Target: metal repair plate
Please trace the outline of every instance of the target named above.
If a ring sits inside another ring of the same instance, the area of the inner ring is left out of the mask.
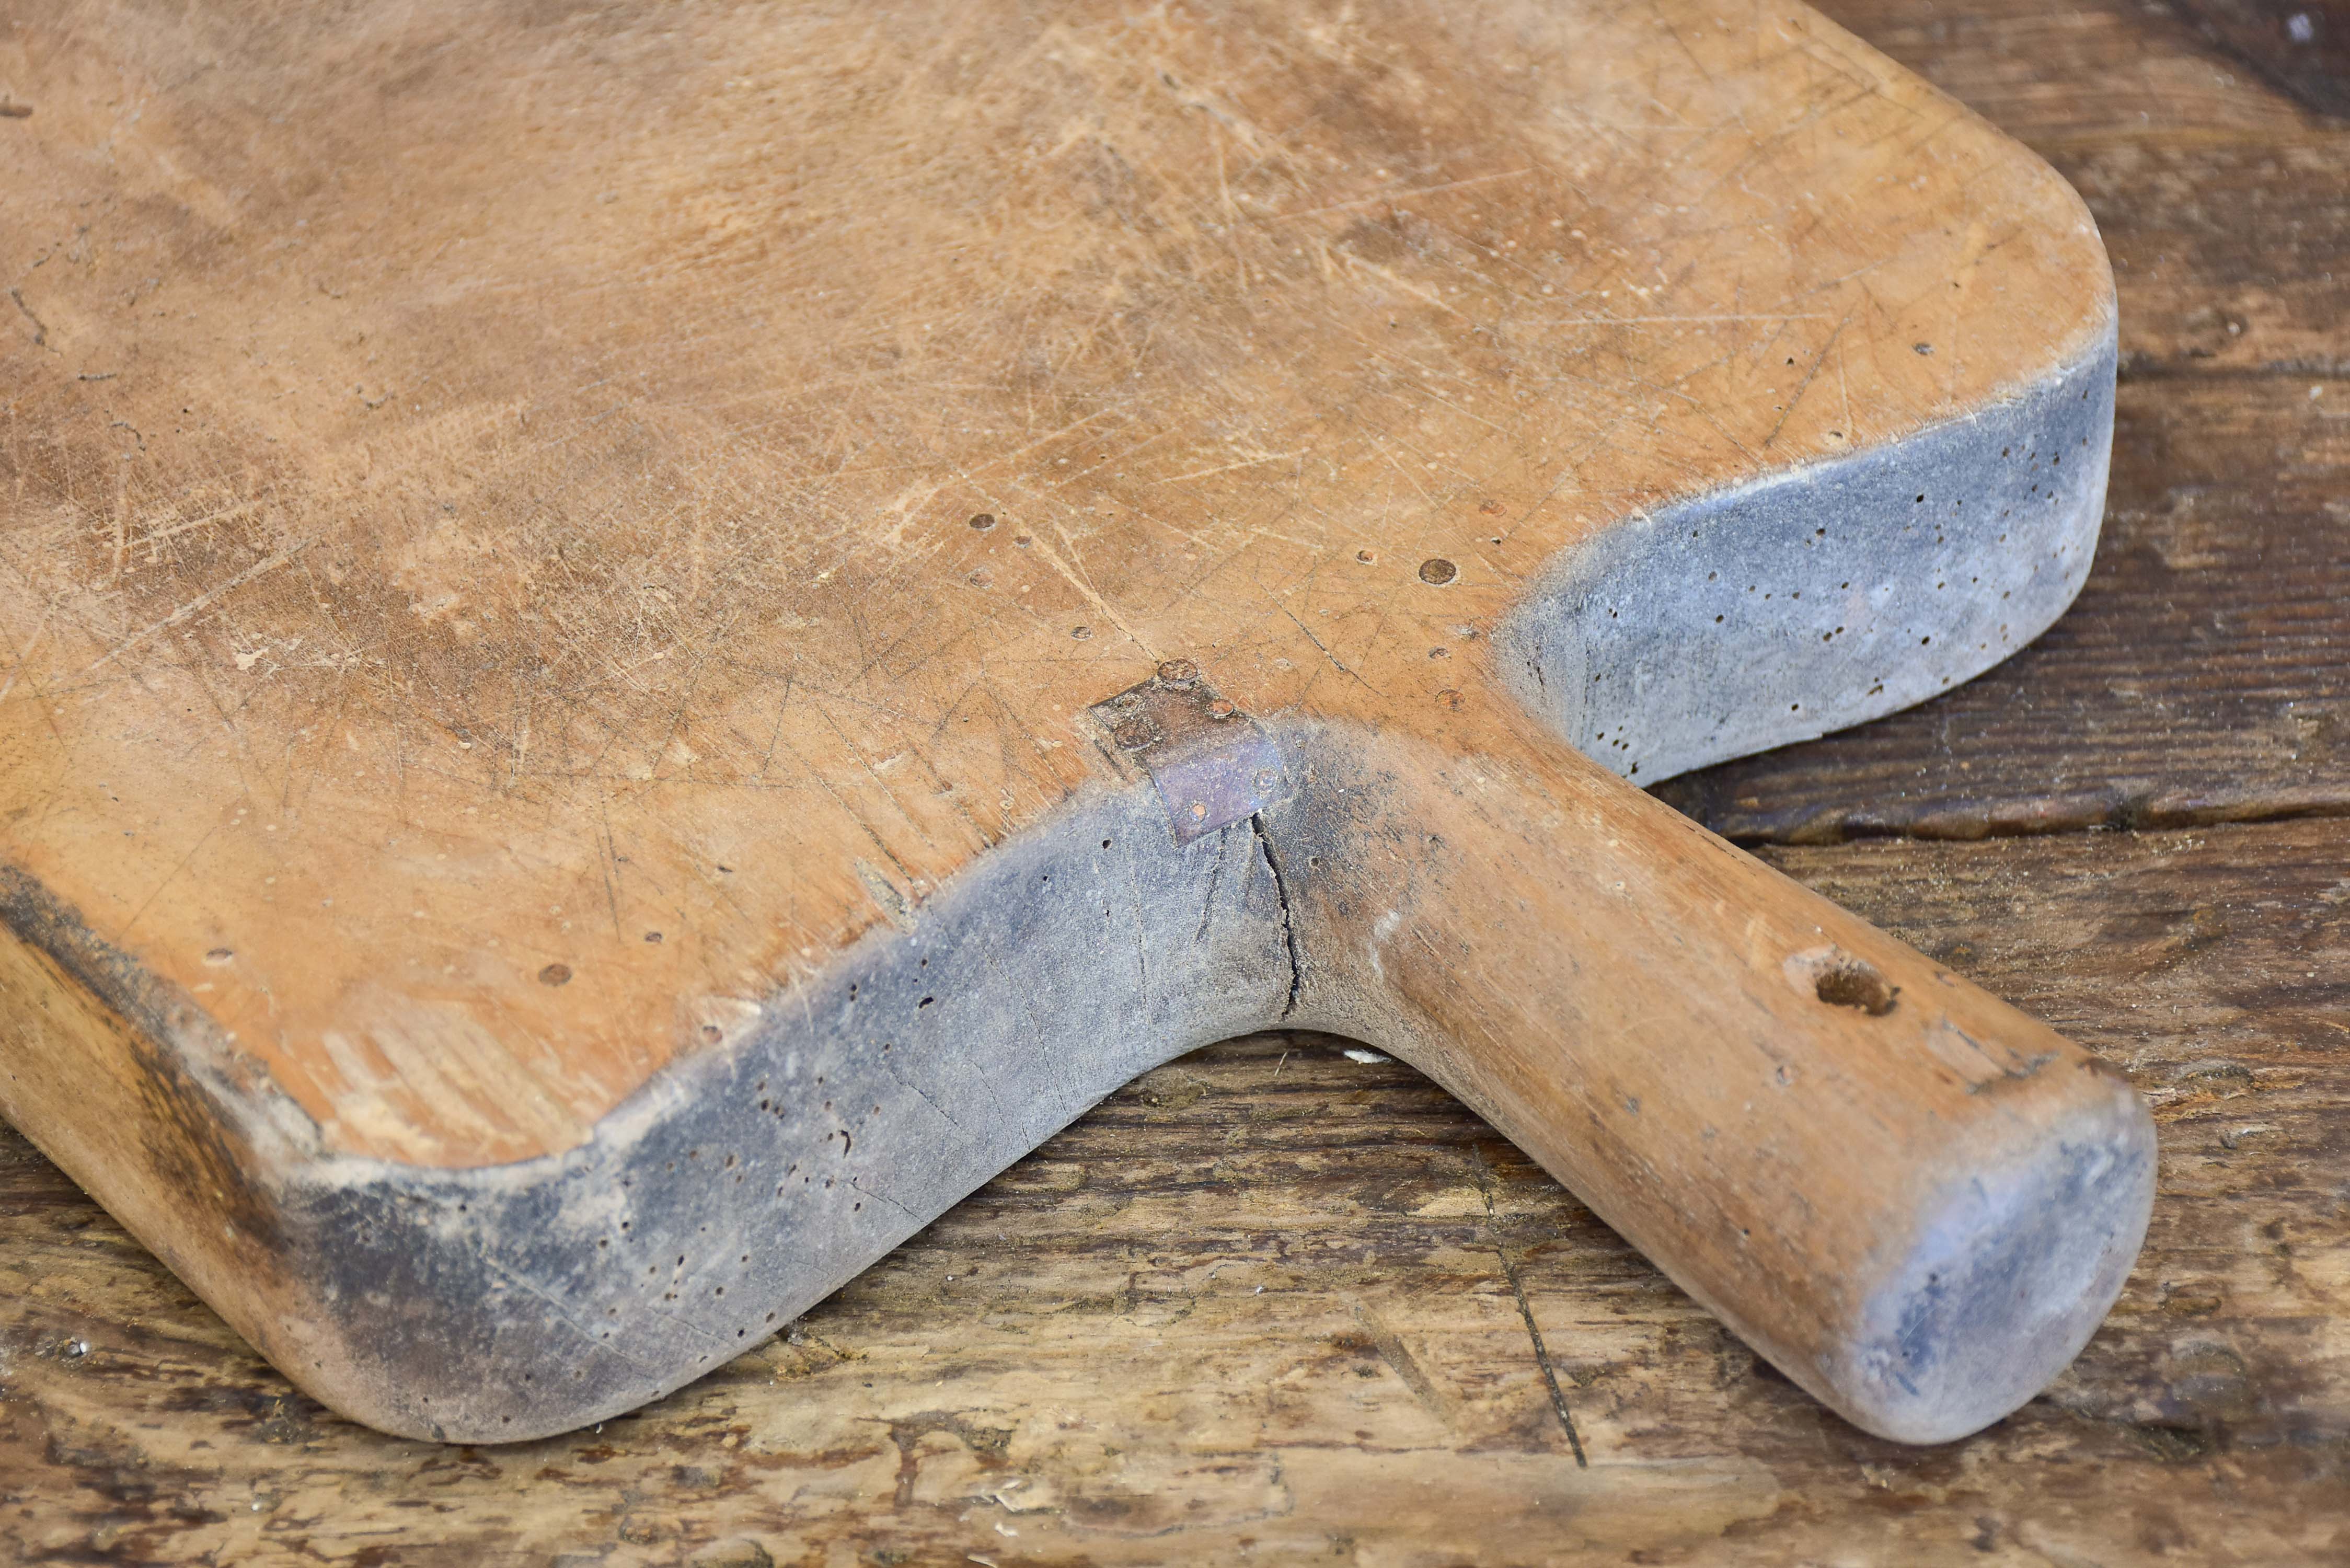
[[[1192,660],[1178,658],[1163,661],[1150,679],[1107,700],[1089,711],[1107,731],[1113,744],[1147,772],[1167,813],[1175,841],[1181,845],[1253,815],[1277,796],[1284,771],[1279,751],[1256,723],[1214,690]]]

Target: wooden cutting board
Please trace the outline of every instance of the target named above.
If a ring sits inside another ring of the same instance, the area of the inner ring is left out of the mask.
[[[2078,1050],[1663,810],[1630,786],[1906,706],[1995,663],[2060,614],[2086,571],[2102,503],[2115,350],[2111,281],[2091,221],[2055,175],[1960,109],[1800,5],[1423,3],[1016,6],[400,5],[345,13],[89,0],[0,29],[0,1106],[301,1386],[387,1430],[479,1441],[561,1430],[664,1393],[769,1333],[1139,1070],[1220,1036],[1275,1023],[1346,1032],[1406,1055],[1495,1121],[1797,1380],[1873,1429],[1924,1439],[1971,1429],[2036,1391],[2095,1327],[2143,1232],[2153,1136],[2142,1106]]]

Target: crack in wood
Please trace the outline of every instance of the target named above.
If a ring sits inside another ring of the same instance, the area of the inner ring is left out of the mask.
[[[1261,813],[1253,814],[1248,818],[1260,852],[1271,876],[1280,909],[1281,928],[1290,972],[1289,987],[1280,1017],[1285,1020],[1295,1013],[1302,992],[1304,968],[1288,889]]]

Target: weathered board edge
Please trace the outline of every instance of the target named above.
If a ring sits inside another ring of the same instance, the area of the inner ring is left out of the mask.
[[[331,1408],[398,1435],[459,1440],[521,1440],[642,1405],[700,1375],[822,1297],[1127,1080],[1174,1055],[1279,1019],[1296,982],[1285,899],[1272,854],[1254,818],[1181,844],[1147,779],[1093,789],[843,955],[816,981],[772,998],[725,1049],[707,1048],[659,1073],[572,1150],[508,1165],[451,1171],[330,1155],[277,1127],[286,1096],[202,1060],[224,1053],[201,1013],[105,945],[19,871],[0,877],[0,989],[14,993],[0,1108],[281,1370]],[[1069,955],[1048,966],[1017,961],[1041,950]]]
[[[171,997],[16,873],[0,912],[20,949],[42,952],[91,1020],[41,1101],[13,1086],[5,1110],[23,1126],[54,1129],[77,1077],[101,1077],[120,1103],[104,1146],[53,1137],[43,1146],[297,1383],[357,1419],[407,1435],[484,1441],[556,1432],[633,1407],[689,1381],[822,1296],[1122,1083],[1184,1049],[1284,1020],[1298,995],[1295,879],[1258,816],[1181,845],[1149,783],[1131,776],[1078,797],[794,990],[770,998],[740,1033],[662,1069],[570,1151],[509,1165],[446,1170],[322,1154],[297,1112],[258,1075],[234,1072],[235,1053],[189,999]],[[1782,532],[1822,515],[1789,498],[1872,506],[1925,469],[1960,481],[2015,472],[1993,452],[2056,426],[2072,443],[2110,427],[2113,349],[2109,333],[2088,357],[2002,405],[1787,479],[1766,478],[1658,516],[1738,515],[1755,497]],[[2048,510],[2060,540],[2095,533],[2103,447]],[[204,1187],[182,1174],[205,1122],[225,1128],[217,1155],[240,1179]],[[1635,617],[1687,617],[1687,599],[1656,592],[1627,601]],[[1866,528],[1831,516],[1827,541],[1870,540]],[[1812,722],[1771,714],[1764,744]],[[1862,571],[1814,545],[1812,570]],[[1783,636],[1756,618],[1721,635]],[[192,1235],[178,1206],[210,1204]],[[1902,557],[1891,550],[1863,564],[1893,572]],[[1696,545],[1735,535],[1698,525]],[[1814,672],[1782,660],[1784,680]],[[926,1059],[929,1085],[904,1068]],[[2079,573],[2055,578],[2065,600]]]
[[[284,1173],[318,1152],[315,1127],[258,1065],[242,1059],[194,1001],[146,971],[19,867],[0,862],[0,1111],[269,1360],[307,1388],[319,1383],[338,1348],[306,1281],[308,1245],[291,1230],[280,1187]]]
[[[1586,754],[1641,785],[1881,717],[1923,701],[1990,669],[2033,641],[2066,610],[2087,577],[2099,534],[2111,458],[2118,344],[2112,316],[2079,356],[1982,409],[1846,459],[1799,467],[1668,505],[1560,554],[1494,634],[1503,678],[1521,702]],[[1765,602],[1792,597],[1807,603],[1802,615],[1765,614]]]

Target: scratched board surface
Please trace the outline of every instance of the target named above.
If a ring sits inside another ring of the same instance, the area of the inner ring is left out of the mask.
[[[286,15],[266,6],[75,5],[0,31],[0,68],[37,107],[0,125],[0,257],[12,286],[0,339],[0,857],[218,1027],[238,1072],[299,1108],[324,1150],[441,1167],[502,1163],[569,1147],[667,1060],[725,1041],[755,1003],[910,907],[1100,771],[1079,718],[1171,656],[1201,657],[1243,709],[1343,714],[1415,732],[1521,722],[1492,703],[1455,709],[1495,617],[1559,549],[1668,500],[1902,437],[2081,349],[2080,287],[2104,262],[2070,192],[1966,112],[1800,7],[1381,1],[1371,5],[868,8],[400,6]]]
[[[292,1390],[24,1143],[0,1148],[11,1395],[0,1416],[15,1500],[0,1535],[26,1555],[309,1563],[400,1543],[400,1563],[467,1565],[532,1552],[619,1564],[871,1557],[1096,1564],[1315,1554],[1347,1563],[1519,1563],[1581,1540],[1695,1563],[2100,1562],[2314,1564],[2342,1556],[2350,1380],[2342,1169],[2345,961],[2341,824],[2322,820],[2082,834],[2047,812],[2056,836],[1978,843],[1851,843],[1765,852],[1783,867],[2123,1064],[2158,1108],[2165,1167],[2149,1248],[2116,1314],[2058,1389],[1970,1442],[1907,1451],[1849,1430],[1766,1369],[1489,1133],[1409,1073],[1282,1037],[1218,1048],[1144,1078],[776,1340],[639,1417],[539,1445],[453,1453],[347,1426]],[[2345,533],[2325,507],[2350,484],[2350,421],[2319,366],[2350,353],[2330,288],[2350,235],[2350,123],[2304,115],[2176,16],[1992,0],[1887,0],[1836,14],[2052,159],[2093,204],[2119,272],[2124,381],[2113,508],[2090,585],[2056,635],[1960,694],[1867,731],[1698,776],[1754,821],[1780,804],[1870,806],[1888,787],[2012,807],[2090,774],[2262,792],[2271,815],[2308,810],[2298,791],[2345,777],[2336,660],[2255,658],[2277,615],[2320,603]],[[1530,1303],[1591,1469],[1575,1469],[1509,1276]],[[1476,1176],[1491,1161],[1494,1207],[1430,1200]]]

